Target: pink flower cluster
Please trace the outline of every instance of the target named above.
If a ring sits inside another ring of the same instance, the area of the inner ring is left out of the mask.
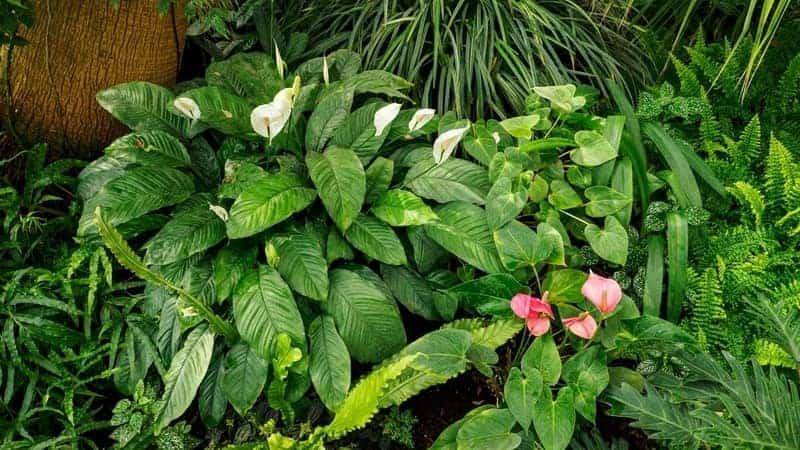
[[[511,301],[511,308],[518,317],[525,319],[530,333],[535,336],[540,336],[548,332],[550,328],[550,322],[554,317],[552,307],[548,301],[548,292],[544,292],[541,299],[525,294],[516,294]],[[601,314],[605,315],[614,311],[622,298],[622,292],[618,283],[614,280],[597,275],[590,271],[589,275],[581,290],[582,294],[596,307]],[[587,310],[577,316],[562,319],[563,325],[574,334],[584,339],[591,340],[594,336],[598,327],[596,320]]]

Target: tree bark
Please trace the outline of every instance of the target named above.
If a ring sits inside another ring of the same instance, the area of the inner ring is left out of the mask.
[[[113,8],[110,0],[33,0],[37,23],[19,34],[30,43],[21,47],[3,48],[0,54],[0,67],[8,68],[8,78],[0,90],[3,105],[0,114],[5,114],[13,126],[13,133],[27,143],[48,142],[51,157],[90,157],[99,148],[127,131],[96,103],[95,93],[116,84],[134,80],[143,80],[170,87],[175,84],[184,42],[186,23],[182,6],[185,2],[177,2],[163,18],[157,14],[155,0],[122,0],[118,9]],[[10,99],[5,90],[10,86]]]

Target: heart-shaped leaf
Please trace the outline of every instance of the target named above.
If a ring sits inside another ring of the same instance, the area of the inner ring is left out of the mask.
[[[633,202],[631,197],[621,192],[606,186],[593,186],[588,188],[584,191],[584,195],[590,200],[586,205],[586,214],[592,217],[604,217],[618,212]]]
[[[574,138],[578,148],[570,152],[571,159],[578,165],[590,167],[598,166],[617,157],[618,151],[603,135],[594,131],[582,130],[575,133]]]
[[[626,230],[614,216],[607,216],[605,219],[605,225],[603,229],[593,224],[587,225],[584,229],[584,234],[592,249],[597,255],[606,260],[615,264],[624,265],[627,259],[628,251],[628,235]]]

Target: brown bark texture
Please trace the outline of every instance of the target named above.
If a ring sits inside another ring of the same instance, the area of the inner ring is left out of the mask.
[[[15,133],[27,143],[46,142],[50,145],[50,157],[90,157],[101,147],[126,132],[125,128],[97,104],[94,96],[98,91],[123,82],[141,80],[171,87],[175,84],[185,37],[186,22],[180,1],[164,16],[158,16],[155,0],[121,0],[119,8],[115,10],[110,0],[33,0],[36,21],[33,27],[19,33],[30,43],[26,46],[2,49],[0,59],[1,67],[9,67],[10,101],[5,94],[7,85],[0,89],[3,106],[0,114],[9,114]]]

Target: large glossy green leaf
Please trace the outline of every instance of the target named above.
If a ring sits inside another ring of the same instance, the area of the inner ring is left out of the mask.
[[[184,201],[194,192],[194,184],[191,178],[178,170],[166,167],[137,167],[108,182],[95,196],[86,202],[79,226],[78,235],[85,235],[95,230],[93,214],[96,207],[102,207],[106,220],[113,225],[118,225],[142,216],[152,211]]]
[[[252,246],[244,245],[238,245],[232,243],[218,251],[213,263],[215,289],[217,297],[217,302],[221,302],[229,298],[240,280],[249,270],[255,266],[258,249]]]
[[[324,315],[314,320],[309,327],[310,350],[309,361],[309,373],[315,389],[323,403],[332,411],[336,411],[346,396],[350,386],[351,378],[351,366],[350,355],[344,342],[336,330],[334,319],[330,316]]]
[[[328,283],[327,263],[319,240],[311,234],[297,230],[292,230],[272,237],[270,241],[274,246],[279,258],[277,270],[293,290],[307,297],[320,301],[325,301],[328,296]]]
[[[534,427],[541,443],[545,450],[565,450],[571,441],[576,419],[573,404],[574,395],[570,387],[565,387],[559,391],[557,399],[553,401],[550,389],[544,389],[535,406],[533,419]]]
[[[494,314],[501,311],[506,315],[510,314],[509,302],[511,298],[522,290],[522,286],[512,275],[505,273],[499,273],[485,276],[459,284],[449,289],[448,292],[454,294],[459,298],[459,302],[482,314]]]
[[[164,392],[162,396],[163,405],[155,420],[154,430],[157,434],[173,420],[181,416],[188,408],[193,400],[210,364],[214,343],[214,334],[204,323],[194,329],[187,337],[181,350],[176,354],[164,378]]]
[[[344,88],[340,87],[334,88],[330,91],[325,91],[320,94],[320,99],[309,119],[306,127],[305,144],[306,152],[321,152],[325,147],[328,141],[343,124],[348,116],[353,102],[354,90],[351,88]]]
[[[236,53],[229,58],[221,61],[215,61],[208,65],[206,72],[206,80],[209,85],[222,87],[256,103],[266,103],[272,100],[275,93],[283,87],[283,82],[280,78],[274,58],[266,53],[253,52],[251,53]]]
[[[265,359],[270,360],[272,347],[278,334],[285,333],[290,337],[295,345],[305,349],[305,334],[302,318],[298,310],[290,289],[275,270],[267,266],[259,266],[259,268],[248,273],[239,283],[235,290],[233,297],[233,311],[236,327],[244,341],[248,343],[258,355]]]
[[[483,168],[470,162],[452,157],[437,166],[431,157],[427,157],[413,165],[407,173],[404,181],[404,185],[421,197],[444,203],[452,201],[462,201],[482,205],[491,186],[487,171]]]
[[[98,92],[96,96],[98,103],[118,120],[135,131],[163,131],[176,136],[191,137],[202,131],[202,127],[195,124],[188,118],[169,111],[176,96],[167,89],[149,82],[136,81],[116,85]]]
[[[363,93],[382,94],[392,97],[409,98],[400,91],[409,89],[413,84],[400,77],[391,73],[381,70],[367,70],[360,73],[353,75],[342,82],[342,86],[346,89],[351,89],[358,93]]]
[[[408,227],[407,234],[408,239],[411,244],[413,253],[413,259],[417,269],[421,273],[425,274],[430,272],[441,265],[445,264],[450,257],[450,255],[447,251],[434,241],[424,232],[423,227]]]
[[[365,202],[371,204],[377,200],[379,196],[388,190],[392,180],[394,172],[394,161],[381,157],[377,157],[365,171],[366,177],[366,191]]]
[[[224,371],[222,353],[218,351],[213,358],[207,371],[206,375],[199,388],[198,397],[198,407],[203,423],[208,427],[212,428],[217,426],[221,421],[224,416],[227,409],[227,401],[221,387]]]
[[[435,307],[434,300],[435,291],[426,280],[405,267],[383,265],[381,271],[384,280],[396,299],[412,313],[421,316],[427,320],[438,320],[439,316]]]
[[[496,230],[502,227],[518,216],[525,206],[528,199],[528,194],[527,189],[523,186],[514,186],[514,180],[509,177],[500,177],[494,184],[487,194],[486,203],[487,222],[492,230]]]
[[[667,256],[669,261],[668,268],[668,286],[666,311],[667,319],[674,323],[678,323],[684,303],[686,291],[688,284],[688,254],[689,244],[688,221],[684,214],[673,212],[667,214]]]
[[[504,387],[504,398],[509,410],[523,429],[527,431],[533,418],[534,405],[539,396],[543,386],[542,376],[538,371],[534,369],[525,374],[518,367],[513,367],[510,371]]]
[[[518,434],[510,432],[516,422],[514,417],[508,409],[488,409],[472,416],[463,423],[457,434],[457,450],[473,450],[477,449],[508,450],[516,449],[521,444],[521,438]]]
[[[587,225],[584,230],[584,234],[589,242],[592,249],[600,257],[615,264],[624,265],[627,259],[628,251],[628,235],[625,229],[614,216],[607,216],[605,219],[605,225],[602,229],[593,224]]]
[[[521,363],[521,368],[524,373],[529,373],[534,369],[540,372],[545,385],[551,386],[556,384],[560,378],[562,366],[558,350],[551,333],[548,333],[536,338],[523,356]]]
[[[352,150],[345,148],[332,148],[323,153],[309,151],[306,156],[306,162],[311,178],[326,209],[336,225],[343,233],[347,230],[358,215],[364,202],[366,191],[366,179],[363,167],[357,156]]]
[[[407,260],[404,249],[400,240],[391,227],[385,223],[373,217],[364,215],[360,215],[355,220],[345,234],[345,238],[354,247],[370,257],[384,263],[394,265],[403,265],[407,264]]]
[[[340,335],[347,346],[352,357],[359,362],[379,362],[396,352],[406,344],[406,336],[397,306],[381,289],[355,272],[344,269],[334,269],[330,274],[330,293],[326,308],[333,317]]]
[[[587,274],[581,270],[567,268],[559,270],[550,270],[543,281],[542,286],[543,291],[549,292],[549,298],[552,303],[578,303],[584,300],[582,293],[582,287],[587,279]]]
[[[226,355],[224,363],[224,374],[221,387],[227,399],[241,416],[246,414],[261,393],[267,381],[268,373],[268,362],[260,356],[248,345],[244,343],[240,343],[233,346]]]
[[[571,158],[576,164],[583,166],[592,167],[598,166],[617,157],[618,153],[618,148],[616,148],[608,141],[604,135],[594,131],[582,130],[575,133],[574,140],[578,147],[569,153]]]
[[[604,217],[617,212],[628,206],[632,203],[632,198],[628,195],[606,186],[591,186],[584,191],[584,195],[590,200],[586,205],[586,214],[592,217]]]
[[[426,234],[444,248],[461,259],[483,271],[489,273],[503,272],[503,268],[495,247],[493,238],[488,226],[485,211],[480,207],[464,202],[453,202],[437,207],[435,211],[440,218],[439,222],[424,226]]]
[[[512,221],[493,232],[494,241],[500,258],[504,266],[511,272],[524,267],[533,268],[537,264],[545,261],[553,253],[552,241],[541,239],[537,233],[526,225],[516,220]]]
[[[549,203],[560,209],[571,209],[582,205],[583,203],[580,197],[566,181],[559,179],[554,179],[550,185],[550,193],[548,196]]]
[[[394,226],[407,226],[424,225],[438,220],[438,217],[429,206],[424,203],[421,199],[412,193],[401,189],[393,189],[383,193],[376,201],[371,210],[374,215],[388,224]]]
[[[229,211],[229,219],[227,223],[227,232],[229,237],[233,239],[247,237],[262,231],[288,218],[293,214],[302,210],[312,203],[317,194],[315,190],[307,187],[297,177],[286,174],[274,174],[260,179],[248,186],[238,197]]]
[[[148,166],[167,167],[185,167],[191,165],[191,160],[188,152],[183,144],[173,135],[163,131],[145,131],[126,135],[115,140],[105,150],[106,154],[120,161]]]
[[[227,135],[242,136],[253,134],[250,119],[250,115],[253,108],[247,100],[222,88],[214,86],[205,86],[183,92],[179,97],[192,99],[198,106],[201,113],[198,120],[206,125]]]
[[[153,237],[143,246],[147,251],[144,259],[147,264],[162,265],[169,264],[204,251],[225,239],[225,224],[209,207],[210,196],[198,196],[189,200],[185,205],[181,205],[181,210]]]
[[[476,132],[476,136],[469,134],[463,139],[463,147],[467,153],[484,166],[488,167],[497,150],[497,143],[489,131],[484,127],[476,126],[472,128]]]
[[[574,404],[576,411],[589,421],[594,422],[596,414],[596,404],[597,398],[609,384],[609,373],[605,354],[599,346],[594,346],[580,351],[564,363],[562,377],[572,389],[574,394]]]
[[[383,144],[389,134],[389,127],[381,134],[376,136],[376,129],[374,125],[374,117],[375,113],[380,107],[385,106],[385,103],[374,102],[361,107],[350,114],[345,120],[340,128],[336,130],[330,141],[330,146],[342,147],[351,149],[365,165],[371,161]]]

